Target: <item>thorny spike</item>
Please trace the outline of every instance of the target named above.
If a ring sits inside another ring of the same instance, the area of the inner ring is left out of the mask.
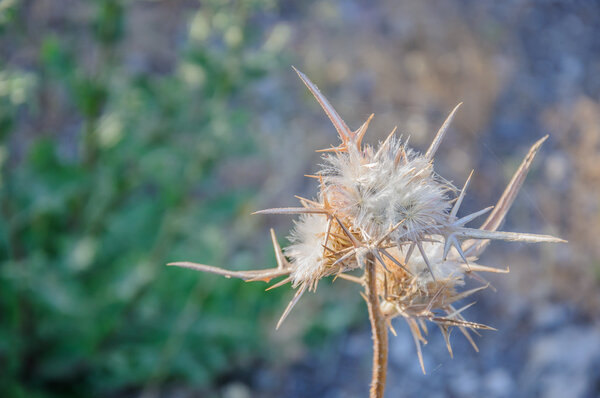
[[[403,265],[395,258],[388,252],[383,248],[380,248],[379,251],[387,257],[393,262],[405,271],[410,275],[412,275],[412,273]]]
[[[496,331],[497,329],[484,324],[462,320],[443,317],[434,317],[430,319],[433,320],[432,321],[450,326],[459,326],[459,327],[472,329],[472,331],[475,332],[473,329],[477,329],[488,330]]]
[[[506,188],[498,202],[495,209],[488,217],[480,228],[487,230],[496,230],[502,222],[508,210],[511,206],[515,198],[523,183],[537,152],[541,146],[547,139],[550,135],[546,135],[536,142],[531,148]]]
[[[371,251],[376,258],[381,264],[385,270],[385,271],[389,272],[389,270],[386,265],[383,259],[379,253],[377,249],[372,249]],[[387,284],[386,282],[386,286],[387,288]],[[385,273],[384,276],[385,278]]]
[[[265,291],[268,291],[277,288],[286,284],[290,282],[293,279],[290,277],[288,277],[265,289]]]
[[[354,138],[353,136],[354,143],[357,149],[360,150],[361,146],[362,140],[367,130],[370,123],[374,116],[373,112],[358,130],[357,129],[354,133]]]
[[[476,330],[479,328],[470,328],[470,329],[475,335],[480,336],[482,335]],[[460,314],[458,314],[457,317],[460,320],[465,322],[469,322]],[[447,306],[453,311],[456,311],[456,309],[451,305]],[[447,313],[450,311],[446,310]]]
[[[330,208],[330,205],[328,200],[327,195],[325,192],[325,183],[322,174],[320,174],[319,177],[319,181],[321,190],[323,193],[323,207],[327,209]]]
[[[356,252],[355,250],[352,250],[336,260],[331,266],[335,266],[338,264],[342,263],[346,260],[357,253]]]
[[[325,250],[327,247],[330,235],[332,222],[332,218],[330,217],[328,217],[326,232],[325,238],[323,246],[324,248],[322,257],[325,257]]]
[[[335,275],[332,281],[333,284],[337,279],[343,272],[343,268],[342,270],[341,267]]]
[[[408,324],[416,346],[419,361],[423,374],[426,374],[421,347],[421,341],[419,340],[424,340],[419,330],[418,325],[414,319],[410,318],[406,318]]]
[[[451,247],[454,246],[457,251],[463,260],[469,270],[470,270],[468,259],[463,251],[461,246],[460,244],[454,235],[455,234],[450,234],[446,239],[444,246],[444,248],[442,258],[443,261],[446,261],[447,257],[448,254]]]
[[[471,271],[477,272],[481,272],[502,273],[509,273],[509,266],[505,269],[500,269],[492,267],[485,266],[483,265],[470,263],[469,267],[470,267]]]
[[[441,243],[441,241],[437,239],[429,238],[425,237],[420,238],[421,243],[422,242],[433,243]]]
[[[308,208],[308,204],[316,207],[313,208],[318,208],[319,205],[320,207],[320,203],[314,201],[300,196],[298,195],[294,195],[294,197],[301,201],[301,204],[305,207],[303,208]]]
[[[490,211],[495,206],[490,206],[488,207],[476,212],[461,218],[455,222],[453,223],[456,225],[463,225],[486,213]]]
[[[301,72],[293,66],[292,67],[317,100],[335,127],[343,143],[347,143],[353,136],[353,134],[344,121],[326,98],[319,90],[316,85]]]
[[[456,217],[458,211],[461,205],[465,195],[467,189],[474,172],[474,170],[472,170],[469,175],[457,199],[451,211],[450,216],[452,217]]]
[[[261,210],[252,213],[252,215],[265,214],[279,214],[283,215],[288,214],[328,214],[328,211],[326,209],[318,208],[307,208],[303,207],[299,208],[295,207],[289,207],[287,208],[276,208]]]
[[[494,231],[498,229],[502,223],[508,211],[512,205],[525,179],[537,152],[543,143],[548,138],[548,134],[535,143],[530,149],[517,170],[498,201],[494,209],[479,229]],[[490,241],[488,240],[470,242],[465,252],[469,255],[477,255],[482,252]]]
[[[407,253],[405,257],[404,263],[407,264],[408,264],[411,256],[414,250],[415,246],[415,242],[413,242],[409,247]]]
[[[427,266],[429,271],[431,274],[434,281],[436,281],[436,278],[434,274],[429,260],[424,250],[421,242],[419,240],[416,244],[419,250],[421,255]]]
[[[407,162],[407,157],[406,152],[404,146],[400,146],[398,152],[395,157],[394,164],[396,167],[402,160],[402,164],[406,164]]]
[[[466,328],[465,326],[460,325],[458,327],[461,332],[469,342],[472,346],[476,352],[479,352],[479,349],[477,345]],[[447,307],[452,311],[456,311],[456,310],[451,304]],[[459,319],[464,321],[464,319],[460,314],[458,315]],[[473,330],[474,333],[479,335],[476,330]],[[447,313],[450,313],[450,311],[446,310]]]
[[[457,240],[455,235],[455,231],[445,237],[444,250],[443,248],[442,261],[446,261],[449,251],[453,245],[467,266],[469,262],[465,253],[462,249],[462,247],[458,240]],[[458,222],[454,224],[457,225]]]
[[[475,293],[483,290],[489,287],[489,282],[488,284],[462,292],[451,297],[449,299],[450,302],[455,302],[474,294]]]
[[[346,144],[342,144],[342,145],[335,147],[331,146],[330,148],[315,150],[315,152],[320,153],[333,152],[337,153],[344,152],[347,150]]]
[[[407,220],[405,219],[403,219],[397,223],[388,230],[385,235],[378,240],[375,245],[375,246],[379,246],[400,226]]]
[[[330,252],[335,255],[337,252],[337,251],[327,246],[323,245],[322,246],[324,249],[325,250]]]
[[[477,345],[473,339],[469,332],[465,327],[466,326],[458,326],[458,327],[461,332],[469,342],[476,352],[479,352],[479,349]]]
[[[453,353],[449,338],[449,330],[450,330],[446,325],[440,324],[439,323],[437,324],[440,329],[445,341],[447,349],[451,358],[453,358]]]
[[[454,235],[449,235],[451,236],[446,237],[442,256],[442,260],[445,261],[446,261],[448,255],[451,248],[453,244],[453,240],[450,238]]]
[[[334,256],[338,256],[338,255],[346,253],[350,251],[354,251],[356,249],[353,247],[347,247],[343,249],[341,249],[337,251],[331,248],[324,246],[328,251],[332,252]],[[332,233],[329,235],[336,237],[336,236],[339,237],[339,235]]]
[[[456,229],[455,234],[463,238],[482,239],[487,239],[533,243],[567,243],[565,240],[548,235],[543,235],[523,233],[500,231],[492,231],[469,228],[463,228],[465,227]]]
[[[466,275],[474,279],[480,283],[484,285],[489,285],[489,287],[493,292],[497,292],[497,289],[487,280],[475,272],[471,269],[470,264],[465,264],[466,269],[465,272]]]
[[[190,269],[198,271],[206,272],[223,276],[227,278],[237,278],[246,281],[263,281],[268,282],[272,279],[289,274],[291,270],[275,268],[260,270],[242,271],[233,271],[227,270],[217,267],[201,264],[189,262],[174,262],[172,263],[168,263],[167,266],[176,266]]]
[[[358,241],[354,236],[347,228],[339,219],[340,218],[335,217],[336,220],[352,243],[355,247],[357,247],[362,246],[361,242]]]
[[[438,131],[434,139],[426,153],[424,157],[428,160],[432,160],[444,136],[447,131],[450,124],[458,108],[462,105],[461,101],[451,112],[446,119]]]
[[[476,302],[474,301],[464,306],[459,309],[454,311],[446,316],[448,317],[446,318],[453,318],[457,316],[467,309],[474,305]]]
[[[435,301],[442,293],[445,290],[446,286],[441,286],[443,287],[440,287],[431,299],[430,299],[428,304],[424,311],[424,313],[430,313]]]
[[[456,249],[466,265],[469,271],[471,270],[470,267],[469,263],[465,254],[463,250],[462,249],[461,245],[458,241],[453,235],[452,238],[453,244]]]
[[[260,273],[253,277],[245,280],[247,282],[251,282],[262,281],[268,283],[269,283],[271,279],[278,278],[276,277],[287,275],[292,271],[290,270],[282,270],[274,269],[272,270],[281,271],[276,274],[270,275],[269,275],[264,272]]]
[[[387,320],[388,324],[388,329],[389,327],[390,331],[394,336],[395,337],[397,337],[397,333],[395,329],[392,324],[391,319],[389,319]]]
[[[295,294],[293,298],[289,303],[281,317],[278,322],[276,326],[276,330],[278,329],[289,314],[293,308],[299,300],[303,294],[307,287],[307,283],[303,283],[298,289]]]
[[[422,330],[425,335],[428,335],[428,331],[426,323],[424,319],[422,318],[417,318],[417,320]]]
[[[282,250],[276,238],[275,232],[273,228],[271,228],[270,231],[271,235],[272,243],[274,247],[275,254],[278,267],[277,268],[282,270],[290,267],[289,266],[289,265],[283,254]]]
[[[367,302],[368,302],[368,299],[364,292],[361,291],[360,294],[364,301]]]
[[[397,129],[396,125],[391,132],[380,146],[374,157],[375,160],[378,160],[381,155],[387,148],[391,139],[395,133]]]
[[[342,272],[343,273],[339,273],[335,276],[342,279],[359,284],[359,285],[363,285],[364,283],[363,279],[360,278],[355,276],[346,274]]]

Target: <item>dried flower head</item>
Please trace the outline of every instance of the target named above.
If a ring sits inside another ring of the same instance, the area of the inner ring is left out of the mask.
[[[247,280],[262,280],[268,282],[275,277],[286,277],[268,289],[290,283],[297,291],[280,319],[279,326],[306,290],[315,290],[320,279],[333,275],[364,286],[374,336],[374,372],[371,397],[381,396],[385,380],[385,362],[387,358],[387,328],[393,331],[391,319],[402,316],[407,322],[413,335],[422,369],[421,343],[425,342],[426,320],[435,323],[445,337],[450,355],[449,330],[456,326],[477,350],[468,330],[493,328],[465,320],[462,313],[472,303],[457,309],[455,303],[489,286],[478,272],[509,272],[478,264],[477,259],[491,240],[530,242],[565,242],[552,236],[497,231],[522,184],[537,151],[547,136],[533,145],[496,205],[459,217],[458,213],[473,173],[472,171],[460,191],[433,170],[433,158],[460,104],[449,114],[425,154],[414,151],[392,131],[377,148],[361,144],[373,115],[356,131],[351,131],[327,100],[304,74],[294,69],[318,101],[336,129],[341,140],[340,145],[323,150],[324,165],[313,177],[319,181],[318,197],[312,200],[300,198],[300,207],[268,209],[256,214],[300,214],[289,239],[291,243],[283,252],[271,230],[278,266],[273,269],[237,272],[195,263],[181,262],[170,264]],[[470,276],[482,282],[482,287],[461,292],[465,276]],[[479,228],[470,228],[467,224],[486,214],[487,218]],[[361,278],[347,273],[356,269],[364,270]]]

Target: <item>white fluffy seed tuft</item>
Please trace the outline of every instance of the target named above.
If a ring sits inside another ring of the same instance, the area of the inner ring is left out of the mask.
[[[295,225],[289,238],[291,245],[285,248],[285,254],[290,258],[293,269],[291,276],[293,285],[296,286],[302,283],[310,283],[322,276],[324,265],[324,260],[323,255],[327,229],[327,217],[320,215],[309,214],[300,216],[299,220],[295,221]]]

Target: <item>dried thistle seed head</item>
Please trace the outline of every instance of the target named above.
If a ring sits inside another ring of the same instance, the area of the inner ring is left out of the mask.
[[[434,172],[432,160],[459,105],[448,116],[424,155],[412,150],[392,133],[376,148],[361,143],[372,116],[356,132],[352,132],[313,83],[297,70],[300,77],[315,96],[336,128],[342,141],[339,146],[325,151],[325,163],[320,172],[319,201],[310,203],[310,211],[319,212],[318,228],[309,231],[305,215],[297,225],[290,251],[293,284],[315,288],[319,278],[360,266],[366,252],[378,260],[375,268],[381,309],[388,321],[400,315],[407,321],[413,334],[422,366],[420,343],[426,341],[423,334],[425,320],[436,323],[447,340],[449,352],[449,329],[456,325],[476,349],[467,329],[485,329],[489,327],[464,320],[461,313],[466,307],[454,309],[454,303],[488,286],[464,292],[458,292],[464,284],[465,273],[483,281],[475,272],[503,272],[496,269],[475,264],[475,256],[481,253],[490,239],[515,240],[529,242],[557,242],[562,240],[553,237],[496,231],[513,201],[535,154],[543,139],[534,145],[496,206],[480,229],[467,228],[465,224],[490,211],[492,207],[458,218],[458,212],[466,191],[471,175],[460,192]],[[347,239],[341,244],[332,245],[342,235],[331,231],[332,225],[341,227]],[[321,246],[333,246],[332,250],[319,251],[315,247],[315,240]]]
[[[488,286],[477,272],[509,272],[475,263],[491,239],[526,242],[565,242],[552,236],[498,231],[522,184],[538,149],[547,137],[540,139],[532,147],[495,206],[464,216],[458,215],[471,175],[460,192],[433,171],[433,158],[459,105],[449,115],[424,154],[413,151],[400,139],[394,137],[395,130],[376,148],[361,143],[373,114],[357,131],[351,131],[327,100],[307,77],[295,70],[318,101],[338,132],[341,142],[339,146],[325,150],[324,163],[317,177],[320,181],[317,201],[301,199],[301,207],[262,210],[260,214],[300,214],[290,237],[291,245],[283,252],[271,230],[277,262],[277,268],[247,271],[230,271],[206,265],[186,262],[169,264],[251,281],[270,281],[275,278],[286,277],[269,288],[277,287],[290,282],[297,290],[278,323],[278,328],[306,290],[314,290],[322,277],[335,275],[364,286],[375,337],[381,333],[381,318],[391,327],[391,320],[396,317],[403,317],[411,328],[422,368],[421,343],[425,342],[426,320],[437,324],[445,338],[450,354],[449,330],[456,326],[477,350],[468,330],[487,329],[491,327],[464,320],[462,313],[470,304],[457,309],[453,306],[459,301]],[[466,291],[460,291],[467,275],[483,282],[481,287]],[[487,218],[479,228],[470,228],[465,225],[488,212]],[[344,272],[366,266],[365,274],[359,279]]]

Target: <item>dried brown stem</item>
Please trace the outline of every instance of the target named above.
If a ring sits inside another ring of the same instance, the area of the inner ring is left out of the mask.
[[[365,296],[368,309],[372,332],[373,348],[373,359],[372,378],[370,390],[370,398],[383,398],[386,380],[388,353],[388,335],[386,322],[384,317],[380,310],[379,304],[379,300],[376,283],[376,276],[375,269],[376,265],[375,260],[372,254],[367,254],[365,264]]]

